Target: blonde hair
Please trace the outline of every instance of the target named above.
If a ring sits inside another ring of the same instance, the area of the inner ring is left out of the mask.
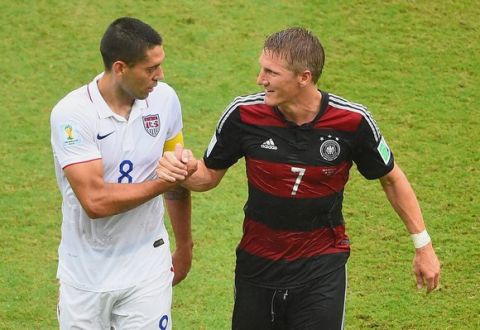
[[[312,73],[312,80],[316,85],[321,75],[325,59],[324,49],[319,40],[312,32],[300,27],[293,27],[274,33],[267,37],[264,43],[264,50],[285,59],[289,67],[294,73],[300,73],[307,69]]]

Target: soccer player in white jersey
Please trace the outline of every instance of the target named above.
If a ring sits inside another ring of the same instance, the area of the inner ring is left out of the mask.
[[[192,256],[191,217],[191,201],[189,191],[156,177],[155,171],[156,163],[165,150],[174,150],[176,144],[183,144],[181,107],[175,91],[165,83],[160,82],[164,77],[162,66],[165,56],[161,37],[152,27],[137,19],[125,17],[116,20],[107,28],[100,45],[105,70],[88,84],[73,91],[58,102],[51,113],[51,137],[57,182],[62,195],[62,236],[58,252],[59,260],[57,276],[60,282],[58,317],[60,329],[172,329],[171,304],[172,286],[184,279],[190,269]],[[162,195],[163,194],[176,240],[176,247],[172,257],[169,247],[169,238],[163,222],[164,209]],[[191,175],[195,170],[194,166],[189,169]]]

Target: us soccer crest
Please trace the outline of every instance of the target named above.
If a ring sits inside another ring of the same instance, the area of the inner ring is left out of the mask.
[[[323,158],[328,161],[332,161],[336,159],[340,154],[340,144],[336,141],[338,141],[338,138],[332,139],[332,137],[328,136],[329,139],[325,140],[322,138],[319,140],[324,141],[321,145],[320,148],[320,153]]]
[[[147,133],[153,137],[157,136],[160,130],[160,123],[159,114],[154,114],[156,115],[152,115],[142,116],[143,120],[143,124],[145,129]]]

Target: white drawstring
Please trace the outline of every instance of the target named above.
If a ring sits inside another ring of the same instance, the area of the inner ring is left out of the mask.
[[[277,290],[275,290],[273,296],[272,295],[271,306],[271,318],[272,316],[271,322],[274,322],[275,317],[274,306],[274,299],[277,292]]]

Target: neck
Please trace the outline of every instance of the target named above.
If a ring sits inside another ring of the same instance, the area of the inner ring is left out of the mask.
[[[97,82],[99,91],[105,101],[112,111],[117,114],[127,119],[128,119],[135,99],[131,96],[126,93],[120,87],[112,75],[106,72]]]
[[[279,109],[285,117],[287,119],[299,125],[305,124],[310,122],[316,117],[320,110],[320,106],[322,97],[321,93],[315,87],[306,91],[287,104],[281,105],[277,105]]]

